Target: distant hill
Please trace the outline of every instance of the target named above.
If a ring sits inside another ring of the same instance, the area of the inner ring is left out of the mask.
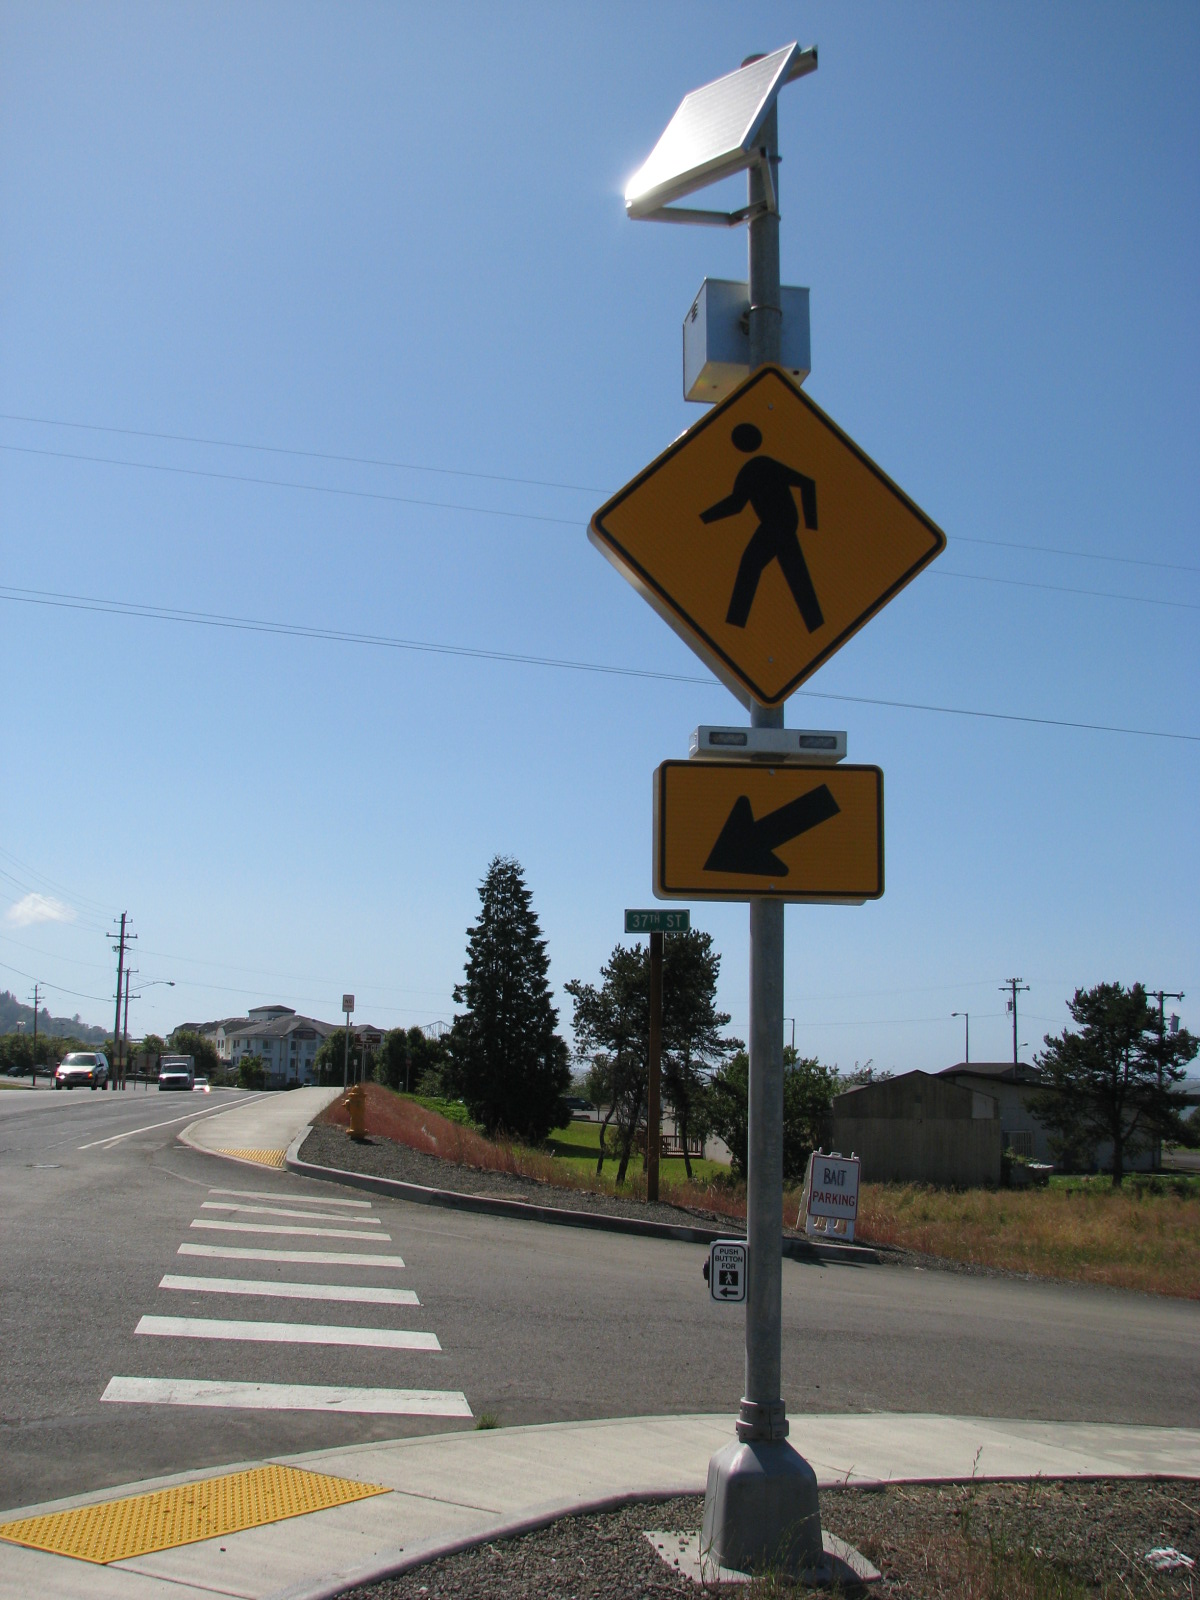
[[[38,1011],[37,1026],[39,1035],[77,1038],[81,1043],[102,1045],[107,1036],[107,1029],[84,1024],[77,1013],[73,1018],[53,1017],[45,1007]],[[16,1033],[18,1022],[24,1023],[26,1033],[33,1035],[34,1007],[20,1003],[9,991],[0,991],[0,1034]]]

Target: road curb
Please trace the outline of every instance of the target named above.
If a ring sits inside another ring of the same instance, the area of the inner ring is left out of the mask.
[[[676,1224],[554,1207],[481,1195],[470,1195],[303,1162],[298,1153],[312,1127],[302,1129],[288,1148],[285,1159],[287,1169],[301,1175],[420,1204],[557,1225],[643,1237],[706,1244],[734,1235],[701,1225]],[[817,1244],[804,1239],[784,1237],[782,1244],[783,1254],[793,1260],[851,1265],[880,1264],[879,1252],[866,1246]]]

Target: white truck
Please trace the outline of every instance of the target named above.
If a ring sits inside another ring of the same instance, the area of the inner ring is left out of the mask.
[[[191,1091],[194,1086],[194,1059],[191,1055],[179,1054],[164,1054],[159,1057],[158,1078],[158,1090],[178,1090]]]

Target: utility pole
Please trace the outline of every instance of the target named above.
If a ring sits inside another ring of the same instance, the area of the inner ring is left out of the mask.
[[[1029,991],[1029,985],[1022,982],[1021,978],[1009,978],[1001,987],[1001,992],[1011,991],[1011,997],[1007,1004],[1007,1008],[1011,1011],[1013,1019],[1013,1061],[1014,1067],[1019,1066],[1017,992]]]
[[[1164,1007],[1166,997],[1182,1001],[1185,997],[1184,993],[1159,990],[1157,991],[1148,991],[1149,996],[1158,1000],[1159,1018],[1158,1031],[1159,1035],[1158,1086],[1161,1094],[1163,1086],[1163,1060],[1165,1041],[1165,1018]],[[1162,1140],[1160,1136],[1156,1136],[1154,1162],[1156,1170],[1161,1168]],[[35,1012],[35,1031],[36,1029],[36,1010]]]
[[[35,987],[33,1001],[33,1052],[31,1060],[31,1082],[36,1084],[37,1068],[37,1057],[36,1053],[38,1022],[39,996],[39,983],[35,981]]]
[[[110,937],[118,937],[120,943],[112,948],[118,953],[118,963],[113,1042],[114,1054],[119,1056],[120,1050],[122,994],[126,944],[137,936],[126,932],[128,913],[123,911],[120,916],[120,925],[119,934],[114,932]],[[118,1076],[120,1063],[118,1058]]]
[[[120,1089],[124,1090],[126,1086],[124,1066],[127,1057],[128,1045],[128,1014],[130,995],[130,984],[134,969],[126,968],[125,980],[124,1013],[122,1036],[122,1048],[121,1052],[122,1068],[119,1085]]]
[[[663,949],[664,935],[661,930],[651,930],[649,938],[649,1051],[647,1097],[646,1160],[646,1201],[655,1202],[659,1197],[659,1173],[661,1142],[661,1035],[663,992]]]

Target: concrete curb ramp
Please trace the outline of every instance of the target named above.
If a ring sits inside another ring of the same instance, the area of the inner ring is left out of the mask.
[[[486,1540],[531,1530],[561,1516],[643,1500],[704,1492],[709,1455],[733,1436],[731,1417],[700,1415],[630,1419],[446,1434],[305,1454],[256,1465],[292,1467],[343,1481],[346,1494],[381,1488],[387,1492],[102,1565],[9,1544],[0,1545],[0,1595],[6,1600],[150,1600],[168,1591],[177,1600],[211,1600],[214,1594],[257,1600],[321,1600]],[[1200,1479],[1200,1430],[890,1414],[792,1417],[792,1441],[812,1463],[822,1486],[939,1481],[1136,1476]],[[192,1474],[116,1490],[106,1500],[213,1482],[213,1475]],[[97,1504],[91,1495],[9,1514],[6,1523]]]

